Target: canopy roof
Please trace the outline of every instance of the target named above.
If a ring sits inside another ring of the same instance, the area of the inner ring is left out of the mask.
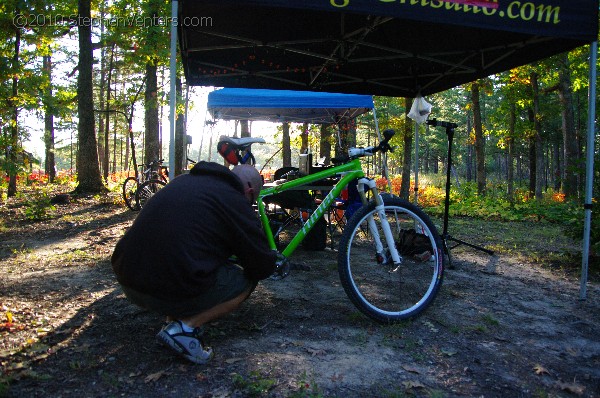
[[[339,92],[375,95],[414,97],[418,94],[427,95],[562,52],[596,40],[598,31],[598,0],[300,0],[179,0],[179,40],[187,82],[192,85],[251,88],[263,88]]]
[[[312,124],[337,122],[343,119],[350,119],[369,111],[374,107],[372,96],[318,92],[304,92],[284,90],[250,89],[232,89],[227,88],[211,92],[208,97],[208,110],[213,118],[229,120],[259,120],[275,122],[307,122]]]

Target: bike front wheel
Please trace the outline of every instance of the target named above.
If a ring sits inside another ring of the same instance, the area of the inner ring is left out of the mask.
[[[343,288],[354,305],[363,313],[377,322],[390,323],[417,316],[429,306],[438,292],[442,282],[445,261],[442,239],[429,217],[415,205],[396,197],[386,197],[383,215],[388,222],[401,258],[400,263],[394,264],[390,257],[390,253],[382,227],[382,218],[373,201],[357,210],[345,227],[339,244],[338,269]],[[412,245],[407,238],[409,230],[412,237],[417,236]]]
[[[150,198],[166,185],[164,181],[156,179],[152,179],[147,181],[146,181],[140,185],[136,193],[136,201],[140,209],[145,205]]]
[[[124,182],[122,188],[123,198],[125,203],[128,208],[135,211],[139,210],[139,208],[136,199],[136,193],[138,186],[138,180],[134,177],[128,177]]]

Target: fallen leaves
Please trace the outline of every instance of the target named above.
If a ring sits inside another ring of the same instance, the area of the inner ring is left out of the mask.
[[[543,375],[545,374],[550,375],[550,373],[546,368],[541,365],[535,365],[533,369],[536,375]]]
[[[318,348],[313,348],[307,347],[306,349],[309,354],[313,357],[318,356],[323,356],[327,354],[327,353],[324,349]]]
[[[406,381],[402,382],[403,386],[407,389],[418,389],[425,388],[425,385],[422,383],[418,381],[414,381],[408,380],[410,381]]]
[[[160,378],[169,374],[167,371],[160,371],[151,374],[147,376],[146,377],[144,380],[145,383],[155,382],[159,380]]]
[[[585,387],[574,382],[573,383],[561,382],[556,382],[556,387],[564,391],[566,391],[573,394],[579,395],[583,395],[585,391]]]

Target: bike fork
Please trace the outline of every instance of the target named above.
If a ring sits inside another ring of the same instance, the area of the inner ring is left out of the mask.
[[[376,204],[375,208],[379,216],[381,226],[387,246],[387,253],[381,239],[380,234],[373,216],[369,214],[367,221],[370,232],[373,237],[375,245],[376,255],[377,262],[383,264],[388,263],[390,258],[395,265],[401,264],[402,259],[397,250],[393,233],[385,213],[385,204],[377,189],[375,181],[367,178],[361,178],[358,182],[358,191],[364,206],[368,203],[365,192],[365,187],[373,193],[373,199]]]

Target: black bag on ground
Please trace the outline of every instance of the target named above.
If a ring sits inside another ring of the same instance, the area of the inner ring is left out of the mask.
[[[433,249],[429,238],[423,234],[417,232],[412,228],[410,229],[402,229],[399,234],[396,244],[397,249],[401,255],[406,255],[410,256],[419,255],[427,251],[432,253]]]
[[[303,249],[311,251],[320,251],[325,249],[326,245],[327,234],[326,227],[327,226],[325,220],[321,217],[316,223],[309,233],[306,236],[302,243]]]

